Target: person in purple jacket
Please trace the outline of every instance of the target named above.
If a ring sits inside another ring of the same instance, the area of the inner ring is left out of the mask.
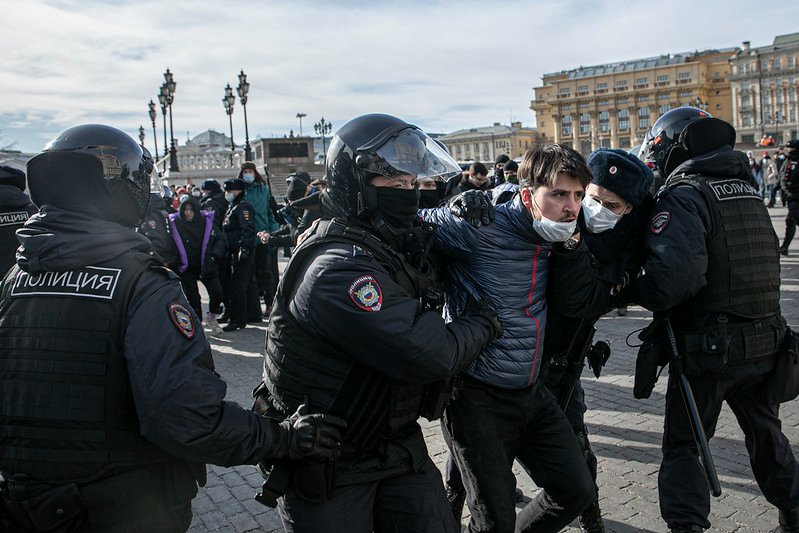
[[[168,215],[173,238],[178,251],[179,259],[178,274],[186,297],[198,317],[203,317],[200,296],[197,283],[201,280],[209,293],[209,312],[204,318],[204,325],[214,333],[220,333],[222,330],[215,318],[221,311],[223,293],[217,263],[223,261],[226,248],[224,238],[214,228],[214,210],[202,211],[197,198],[187,195],[181,201],[178,212]]]

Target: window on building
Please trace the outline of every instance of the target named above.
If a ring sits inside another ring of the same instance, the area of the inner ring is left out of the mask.
[[[608,132],[610,129],[609,120],[610,122],[610,112],[606,110],[598,112],[599,130],[601,132]]]
[[[620,137],[618,143],[619,141],[619,148],[630,148],[631,146],[629,137]]]
[[[692,95],[692,91],[690,90],[682,90],[678,92],[678,97],[683,98],[691,97]]]
[[[790,56],[787,60],[787,68],[792,69],[796,67],[796,57],[794,56]]]
[[[588,85],[579,85],[577,88],[576,92],[579,93],[587,93],[588,91]]]
[[[745,127],[751,127],[752,125],[752,118],[751,114],[747,113],[742,113],[741,116],[742,125]]]
[[[619,109],[618,112],[618,129],[621,131],[629,130],[629,109]]]
[[[670,97],[668,93],[664,93],[662,94],[658,94],[657,99],[658,100],[669,100]]]
[[[597,91],[603,90],[607,90],[608,86],[607,87],[607,83],[603,82],[604,83],[597,83],[596,88]]]
[[[589,113],[582,113],[580,116],[580,133],[586,134],[590,132],[590,117]]]
[[[668,104],[662,104],[658,107],[658,111],[660,115],[661,115],[669,111],[670,109],[670,105]]]
[[[597,106],[607,106],[609,105],[609,101],[607,100],[598,100],[596,103]]]
[[[256,159],[261,159],[262,157],[262,146],[261,144],[257,144],[256,146],[255,155]]]
[[[619,105],[627,104],[629,99],[628,97],[624,97],[620,98],[617,98],[616,100],[616,104]]]
[[[645,116],[649,116],[649,106],[645,106],[643,107],[638,108],[638,116],[640,117]]]
[[[570,88],[568,87],[561,87],[559,90],[559,94],[562,95],[566,95],[570,94]]]
[[[781,58],[775,58],[773,63],[774,67],[774,70],[781,70]]]
[[[646,102],[649,100],[649,96],[647,95],[639,95],[636,97],[636,101],[639,102]]]
[[[677,78],[680,80],[686,80],[691,78],[691,73],[689,72],[679,72]]]
[[[628,83],[628,81],[626,80],[617,80],[615,83],[615,87],[618,88],[626,88]]]
[[[769,69],[767,60],[762,60],[761,63],[761,69],[763,72],[767,72]]]
[[[580,102],[578,106],[581,109],[586,109],[590,107],[590,102]]]
[[[638,129],[648,129],[650,126],[650,122],[649,117],[647,117],[643,118],[639,117],[638,122]]]
[[[573,108],[573,104],[567,104],[561,106],[561,110],[566,111],[566,110],[570,110]]]
[[[648,78],[646,77],[639,77],[641,78],[637,78],[635,84],[638,86],[640,86],[648,84]]]

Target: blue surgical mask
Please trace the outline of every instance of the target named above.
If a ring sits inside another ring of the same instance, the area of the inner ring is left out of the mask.
[[[248,184],[254,183],[255,179],[255,178],[254,174],[250,173],[244,173],[242,176],[243,181]]]
[[[224,195],[226,201],[231,202],[234,200],[235,196],[236,195],[232,192],[226,192]]]

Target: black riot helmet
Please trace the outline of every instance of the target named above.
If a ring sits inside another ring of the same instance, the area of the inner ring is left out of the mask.
[[[98,124],[89,124],[72,127],[60,133],[44,147],[43,151],[28,162],[28,181],[32,201],[39,206],[50,205],[131,227],[138,226],[147,215],[150,201],[150,192],[161,193],[161,187],[151,154],[122,131],[112,127]]]
[[[417,127],[393,116],[382,114],[369,114],[352,119],[338,130],[331,141],[327,154],[326,178],[328,185],[325,195],[332,203],[339,216],[362,217],[377,210],[377,200],[371,187],[366,187],[375,176],[393,177],[403,175],[414,175],[416,179],[425,178],[444,180],[460,172],[460,168],[445,149]]]
[[[694,107],[684,106],[666,112],[656,121],[646,136],[639,152],[640,160],[653,162],[665,179],[681,164],[689,159],[726,146],[730,148],[734,147],[736,135],[735,129],[725,121],[713,117],[709,113]]]

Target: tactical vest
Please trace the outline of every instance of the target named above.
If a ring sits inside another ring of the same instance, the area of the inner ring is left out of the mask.
[[[15,267],[5,276],[0,294],[0,470],[10,474],[25,474],[36,480],[53,483],[86,482],[102,477],[106,472],[171,459],[168,455],[141,437],[123,350],[128,305],[139,277],[155,260],[143,253],[129,252],[107,262],[66,272],[48,272],[32,275]]]
[[[403,257],[378,238],[362,230],[346,226],[343,221],[336,219],[319,222],[295,250],[279,286],[267,334],[265,366],[266,385],[272,405],[284,416],[291,415],[307,396],[313,409],[343,417],[349,423],[343,441],[347,450],[368,450],[373,448],[381,438],[390,437],[416,421],[420,414],[424,389],[423,385],[396,381],[355,360],[346,352],[324,339],[313,336],[303,329],[288,311],[287,297],[305,273],[302,268],[313,253],[325,244],[338,243],[357,246],[370,253],[389,273],[391,277],[411,296],[418,296],[421,290],[434,286],[435,273],[412,268]]]
[[[0,275],[5,275],[8,271],[16,262],[16,251],[19,246],[19,242],[16,237],[16,230],[22,227],[31,216],[38,211],[33,204],[21,207],[5,207],[0,210]]]
[[[743,319],[756,320],[775,316],[779,311],[780,271],[777,239],[767,210],[756,189],[742,180],[734,179],[719,179],[696,175],[678,177],[668,183],[668,189],[688,185],[693,187],[703,195],[709,208],[712,220],[712,232],[707,237],[708,265],[706,275],[706,285],[695,295],[676,307],[672,314],[673,320],[687,324],[715,314],[731,314]]]

